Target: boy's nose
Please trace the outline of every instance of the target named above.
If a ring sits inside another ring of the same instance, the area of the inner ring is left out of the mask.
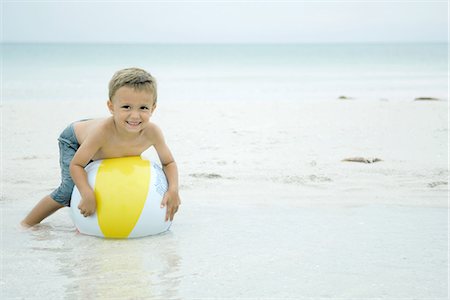
[[[139,112],[135,111],[131,111],[130,116],[132,118],[137,118],[135,119],[139,118],[140,114],[139,116]]]

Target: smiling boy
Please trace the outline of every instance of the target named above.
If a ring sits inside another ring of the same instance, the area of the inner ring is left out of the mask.
[[[161,206],[167,206],[166,220],[172,220],[180,203],[178,192],[178,172],[176,163],[165,141],[161,130],[153,123],[149,121],[156,107],[157,97],[156,80],[144,70],[136,68],[128,68],[116,72],[109,83],[109,98],[107,105],[112,116],[105,118],[79,121],[71,124],[63,131],[59,138],[60,160],[62,179],[61,185],[53,192],[38,203],[21,223],[24,227],[32,227],[62,207],[69,206],[74,183],[80,192],[82,198],[78,207],[81,214],[87,217],[93,214],[96,208],[96,201],[94,192],[88,183],[84,167],[94,160],[131,156],[137,156],[150,147],[154,147],[159,157],[168,181],[168,189],[162,200]]]

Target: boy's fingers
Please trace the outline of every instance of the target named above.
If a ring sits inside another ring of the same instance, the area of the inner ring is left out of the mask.
[[[172,207],[171,207],[167,209],[166,214],[166,221],[170,220],[171,222],[173,219],[173,217],[176,212],[176,208]]]
[[[167,195],[166,197],[165,195],[162,200],[160,208],[161,207],[162,208],[166,206],[168,199]]]
[[[174,216],[177,212],[178,211],[178,207],[174,207],[176,208],[173,208],[171,212],[170,221],[173,221]]]
[[[168,204],[169,197],[165,196],[164,196],[162,201],[161,204],[161,208],[162,208],[167,205],[165,219],[166,222],[170,220],[171,221],[172,221],[175,214],[178,210],[178,205],[174,205],[173,203]]]

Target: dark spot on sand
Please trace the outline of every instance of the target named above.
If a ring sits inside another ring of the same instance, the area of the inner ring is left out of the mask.
[[[356,157],[352,157],[350,158],[346,158],[341,161],[350,162],[355,162],[364,163],[368,164],[377,162],[382,161],[382,160],[378,158],[374,158]]]
[[[217,179],[222,178],[222,176],[218,174],[214,173],[193,173],[188,175],[195,178],[202,178],[213,179]]]
[[[29,184],[30,182],[29,180],[25,180],[22,179],[18,180],[14,180],[13,183],[16,184]]]
[[[308,181],[315,182],[331,182],[332,180],[333,179],[323,176],[317,175],[311,174],[313,175],[309,175],[308,179],[310,180]]]
[[[432,182],[428,184],[428,187],[432,188],[442,185],[448,185],[448,182],[444,181],[434,181],[436,182]]]
[[[332,182],[332,179],[328,177],[319,175],[312,174],[310,175],[304,176],[290,175],[292,176],[276,177],[275,177],[271,179],[275,182],[281,182],[285,184],[290,184],[307,185],[313,183],[317,183]]]
[[[340,100],[351,100],[355,98],[351,97],[350,97],[342,95],[337,98]]]
[[[418,97],[413,100],[415,101],[439,101],[440,99],[432,97]]]
[[[32,160],[39,159],[39,157],[35,155],[31,155],[33,156],[27,156],[18,158],[14,158],[14,160]]]

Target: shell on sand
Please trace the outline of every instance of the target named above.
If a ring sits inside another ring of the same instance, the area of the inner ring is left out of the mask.
[[[352,157],[350,158],[346,158],[341,161],[353,162],[368,163],[373,163],[377,162],[382,161],[381,159],[377,158],[372,158],[356,157]]]

